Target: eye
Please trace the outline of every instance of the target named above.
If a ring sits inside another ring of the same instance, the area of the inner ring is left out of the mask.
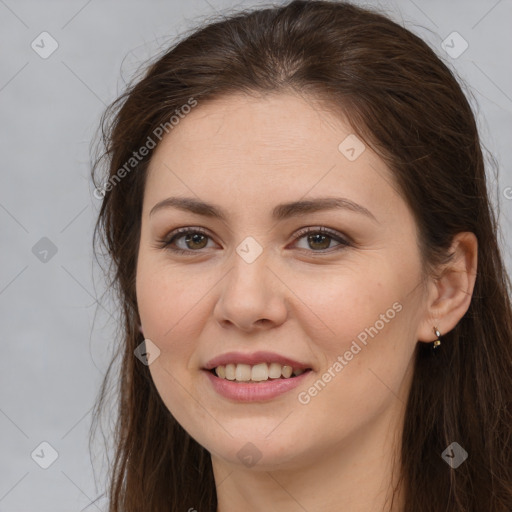
[[[297,244],[301,239],[305,239],[308,247],[300,249],[318,253],[331,252],[334,250],[340,250],[351,245],[350,241],[336,231],[323,227],[317,227],[313,228],[309,227],[301,230],[297,233],[294,240]],[[159,240],[158,248],[164,248],[178,254],[191,254],[207,247],[208,241],[211,237],[206,230],[199,228],[180,228],[171,233],[170,237],[163,240]],[[335,247],[330,247],[333,240],[339,243]],[[181,240],[183,240],[181,247],[175,245]]]
[[[165,248],[179,254],[185,254],[193,252],[198,252],[198,250],[206,247],[208,238],[210,238],[206,231],[201,228],[179,228],[173,232],[172,236],[165,240],[160,240],[160,247]],[[173,244],[180,239],[184,239],[185,248],[173,247]]]
[[[308,252],[332,252],[331,249],[340,250],[350,245],[350,242],[343,237],[340,233],[325,227],[318,227],[314,228],[305,228],[299,231],[296,235],[297,236],[296,240],[306,239],[307,246],[315,250]],[[330,247],[332,240],[338,241],[338,245],[334,247]]]

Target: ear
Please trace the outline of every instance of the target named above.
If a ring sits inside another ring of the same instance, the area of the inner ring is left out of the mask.
[[[418,327],[417,340],[425,342],[431,342],[437,339],[433,330],[435,326],[442,335],[452,330],[458,323],[469,309],[476,280],[478,257],[478,242],[476,236],[470,232],[464,232],[456,235],[450,248],[451,260],[443,265],[438,269],[437,276],[430,281],[428,288],[425,317]]]

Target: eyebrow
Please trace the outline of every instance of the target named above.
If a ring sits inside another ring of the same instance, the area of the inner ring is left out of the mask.
[[[272,212],[272,219],[279,221],[320,211],[338,209],[343,209],[364,215],[378,223],[376,217],[366,208],[346,198],[330,197],[322,197],[309,200],[298,201],[280,204],[275,207]],[[174,208],[211,218],[217,218],[227,223],[228,214],[221,208],[212,204],[190,197],[169,197],[155,204],[148,215],[151,216],[156,212],[163,209]]]

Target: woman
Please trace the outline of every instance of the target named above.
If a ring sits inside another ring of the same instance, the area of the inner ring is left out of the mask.
[[[103,201],[96,229],[112,260],[111,275],[123,312],[116,449],[109,490],[110,512],[159,511],[279,511],[506,512],[512,510],[511,404],[512,370],[510,283],[497,245],[497,224],[488,199],[483,158],[472,110],[453,75],[420,38],[380,14],[344,3],[294,1],[284,6],[241,13],[198,29],[158,59],[106,112],[102,124],[108,175],[98,179],[99,158],[92,173]],[[105,383],[96,411],[105,403]]]

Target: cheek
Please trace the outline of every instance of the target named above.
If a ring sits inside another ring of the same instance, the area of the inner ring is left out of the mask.
[[[395,392],[399,390],[410,363],[415,344],[410,342],[414,337],[414,299],[410,292],[413,287],[411,277],[414,271],[401,273],[397,266],[384,261],[347,272],[333,271],[324,276],[314,275],[302,277],[293,290],[304,302],[301,327],[306,330],[311,343],[311,350],[319,355],[322,370],[319,377],[325,384],[326,392],[322,391],[323,398],[315,399],[318,403],[336,403],[359,418],[393,400]],[[408,271],[402,263],[401,268]]]
[[[186,407],[189,385],[190,360],[196,347],[194,340],[199,339],[201,326],[197,319],[197,308],[201,306],[200,299],[206,293],[197,281],[171,267],[168,263],[163,262],[141,253],[138,265],[136,283],[138,310],[144,330],[144,336],[156,344],[160,351],[160,355],[149,367],[152,379],[165,405],[180,422],[190,422],[188,408]]]
[[[382,331],[380,316],[389,311],[388,317],[394,319],[396,311],[393,306],[396,302],[400,302],[404,296],[403,284],[393,269],[385,263],[373,262],[373,265],[359,265],[350,267],[348,263],[343,269],[334,267],[322,272],[301,273],[300,279],[294,279],[293,291],[298,299],[295,303],[303,310],[302,327],[311,330],[310,339],[326,344],[325,349],[342,347],[366,328],[372,326],[378,321]]]
[[[183,329],[187,325],[189,330],[194,327],[194,308],[204,295],[208,289],[204,279],[202,280],[195,279],[189,274],[178,271],[167,263],[141,255],[137,271],[136,287],[138,308],[146,337],[159,341],[165,345],[168,340],[176,338],[175,333],[179,330],[180,336],[184,334]]]

